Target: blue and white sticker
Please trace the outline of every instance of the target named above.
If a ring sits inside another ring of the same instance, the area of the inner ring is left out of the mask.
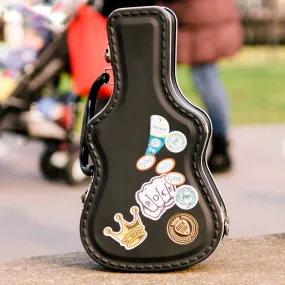
[[[156,161],[156,157],[152,155],[145,155],[143,156],[138,160],[136,164],[136,168],[141,171],[145,171],[149,169],[154,165]]]
[[[187,139],[185,135],[181,132],[177,131],[174,131],[170,132],[166,139],[165,143],[166,147],[170,152],[174,153],[178,153],[184,150],[187,145]]]
[[[175,160],[171,158],[167,158],[162,160],[157,164],[157,165],[155,169],[156,173],[160,174],[164,174],[170,172],[175,166]]]
[[[165,143],[165,138],[168,136],[169,132],[169,124],[167,120],[163,117],[158,115],[152,115],[150,119],[150,136],[147,149],[145,154],[155,155],[157,153],[161,150]]]
[[[178,187],[175,194],[175,202],[178,207],[184,210],[188,210],[193,208],[197,205],[199,198],[198,193],[195,188],[189,185],[183,185],[179,187]]]
[[[169,173],[165,176],[165,178],[166,182],[172,185],[179,186],[185,183],[185,179],[186,180],[184,175],[178,172],[171,172]]]

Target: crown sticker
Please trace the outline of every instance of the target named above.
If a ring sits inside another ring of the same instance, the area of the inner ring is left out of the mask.
[[[119,213],[115,214],[114,219],[116,221],[120,224],[120,231],[118,232],[113,232],[111,228],[110,227],[106,227],[103,232],[105,236],[109,236],[110,237],[116,241],[127,250],[131,250],[139,245],[145,240],[147,236],[147,232],[145,231],[145,227],[142,223],[141,219],[139,215],[139,208],[135,206],[133,206],[130,210],[130,211],[133,216],[133,221],[131,222],[126,222],[123,218],[122,214]]]

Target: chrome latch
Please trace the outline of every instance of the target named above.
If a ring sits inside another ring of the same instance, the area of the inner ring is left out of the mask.
[[[107,63],[110,63],[111,61],[111,56],[110,52],[109,43],[108,46],[104,53],[104,58]]]
[[[83,195],[81,195],[81,200],[84,205],[87,195],[88,191],[87,189]]]
[[[224,223],[224,235],[228,236],[229,234],[229,217],[226,217]]]

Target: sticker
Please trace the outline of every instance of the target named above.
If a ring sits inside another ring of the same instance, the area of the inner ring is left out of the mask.
[[[155,171],[159,174],[164,174],[170,172],[175,166],[175,160],[171,158],[168,158],[164,159],[157,164]]]
[[[178,213],[173,216],[172,216],[168,222],[167,227],[167,232],[170,239],[174,242],[181,245],[188,244],[195,240],[198,234],[199,228],[199,226],[197,220],[191,215],[187,213]]]
[[[187,144],[187,140],[185,135],[182,133],[178,131],[174,131],[170,133],[169,134],[166,139],[165,143],[166,147],[169,151],[174,153],[178,153],[184,150]]]
[[[145,227],[142,223],[141,219],[139,215],[139,208],[135,206],[133,206],[130,210],[130,211],[133,216],[133,221],[129,223],[124,220],[122,214],[119,213],[115,214],[114,219],[116,221],[120,224],[120,231],[118,232],[113,232],[111,228],[110,227],[106,227],[103,232],[105,236],[109,236],[110,237],[116,241],[127,250],[131,250],[139,245],[145,240],[147,236],[147,232],[145,231]]]
[[[169,132],[169,124],[167,120],[163,117],[158,115],[152,115],[150,118],[150,136],[147,149],[145,154],[149,154],[154,155],[159,152],[164,145],[165,143],[165,138],[168,136]]]
[[[140,190],[137,191],[135,197],[137,202],[140,206],[143,215],[148,218],[153,220],[157,220],[165,213],[167,209],[169,209],[175,205],[175,195],[176,187],[166,182],[164,178],[165,175],[161,175],[153,178],[148,182],[143,184]]]
[[[136,164],[136,168],[141,171],[145,171],[149,169],[155,164],[156,160],[155,156],[151,155],[145,155],[143,156],[138,160]]]
[[[185,184],[185,176],[182,174],[178,172],[172,172],[168,173],[165,177],[166,182],[173,185],[178,186],[183,184],[184,182]]]
[[[183,185],[178,188],[177,189],[175,197],[175,202],[178,207],[182,209],[187,210],[194,208],[197,205],[199,197],[197,192],[196,189],[189,185]]]

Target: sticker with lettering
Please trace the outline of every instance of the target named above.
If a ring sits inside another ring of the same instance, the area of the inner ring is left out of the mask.
[[[175,160],[171,158],[168,158],[164,159],[157,164],[155,171],[159,174],[164,174],[170,172],[175,166]]]
[[[187,144],[187,139],[185,135],[181,132],[177,131],[174,131],[170,132],[166,139],[165,143],[166,147],[170,152],[174,153],[178,153],[184,150]]]
[[[148,218],[153,220],[157,220],[165,213],[167,209],[169,209],[175,205],[174,197],[175,197],[176,186],[167,183],[165,179],[165,174],[160,176],[154,177],[148,182],[143,184],[141,188],[137,191],[135,197],[137,202],[140,206],[143,215]]]
[[[169,133],[169,124],[167,120],[163,117],[158,115],[152,115],[150,118],[150,135],[147,149],[145,154],[149,154],[154,155],[160,151],[161,150],[165,143],[165,139],[168,135]]]
[[[133,217],[133,221],[129,222],[124,219],[121,213],[115,214],[114,220],[119,223],[120,227],[120,232],[114,232],[110,227],[106,227],[103,232],[105,236],[111,237],[113,239],[117,242],[127,250],[131,250],[139,245],[145,240],[147,236],[147,232],[145,231],[145,227],[142,222],[139,214],[139,210],[137,206],[133,206],[130,210]]]
[[[178,207],[182,209],[187,210],[194,208],[197,205],[198,201],[199,198],[198,193],[195,188],[189,185],[183,185],[178,188],[177,189],[175,197],[175,202]]]
[[[138,160],[136,164],[136,168],[141,171],[145,171],[149,169],[154,165],[156,161],[156,157],[152,155],[145,155],[143,156]]]
[[[172,172],[168,173],[165,177],[166,182],[172,185],[179,186],[185,183],[185,176],[182,174],[178,172]]]
[[[196,219],[191,215],[187,213],[178,213],[176,214],[170,218],[167,224],[167,232],[170,239],[175,243],[182,245],[186,245],[194,241],[198,235],[199,231],[199,225]]]

